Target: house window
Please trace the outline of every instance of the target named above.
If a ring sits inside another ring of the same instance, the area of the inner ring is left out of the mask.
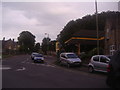
[[[110,55],[113,55],[115,51],[115,45],[111,45],[110,48]]]

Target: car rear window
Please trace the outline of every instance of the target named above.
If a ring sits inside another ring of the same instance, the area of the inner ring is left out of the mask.
[[[93,58],[94,61],[99,61],[99,56],[96,56],[94,57]]]
[[[100,62],[107,63],[109,62],[109,59],[106,57],[100,57]]]
[[[79,57],[75,54],[67,54],[67,58],[77,58]]]
[[[43,57],[43,55],[39,54],[34,55],[37,57]]]

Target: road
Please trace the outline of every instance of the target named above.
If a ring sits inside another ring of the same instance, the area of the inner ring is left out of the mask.
[[[42,64],[38,63],[33,63],[30,57],[30,55],[17,55],[19,56],[15,56],[8,58],[4,59],[2,63],[3,64],[2,73],[2,88],[108,88],[105,82],[106,78],[106,76],[105,74],[97,73],[94,74],[88,73],[84,67],[77,67],[69,68],[62,66],[58,66],[53,63],[55,60],[55,58],[51,56],[46,56],[45,59],[45,63]],[[78,69],[79,68],[81,69]]]

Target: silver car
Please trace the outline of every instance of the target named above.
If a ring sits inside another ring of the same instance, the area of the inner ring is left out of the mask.
[[[94,57],[93,55],[88,65],[89,67],[89,72],[99,71],[102,72],[107,72],[107,67],[110,60],[107,56],[103,55],[95,55]]]
[[[63,64],[68,66],[69,67],[73,65],[79,65],[80,66],[82,61],[80,60],[82,59],[78,58],[78,56],[74,53],[61,53],[60,56],[60,64]]]
[[[34,60],[35,55],[39,54],[40,53],[33,52],[31,55],[31,59]]]
[[[37,53],[33,53],[32,52],[31,57],[34,62],[44,62],[44,58],[42,54]]]

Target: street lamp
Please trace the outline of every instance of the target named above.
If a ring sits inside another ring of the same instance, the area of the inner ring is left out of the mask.
[[[46,33],[45,34],[46,39],[48,37],[49,39],[49,35],[50,34]]]
[[[99,56],[99,33],[98,30],[99,32],[98,27],[98,17],[97,4],[97,0],[95,0],[95,4],[96,12],[96,25],[97,37],[97,53]]]

